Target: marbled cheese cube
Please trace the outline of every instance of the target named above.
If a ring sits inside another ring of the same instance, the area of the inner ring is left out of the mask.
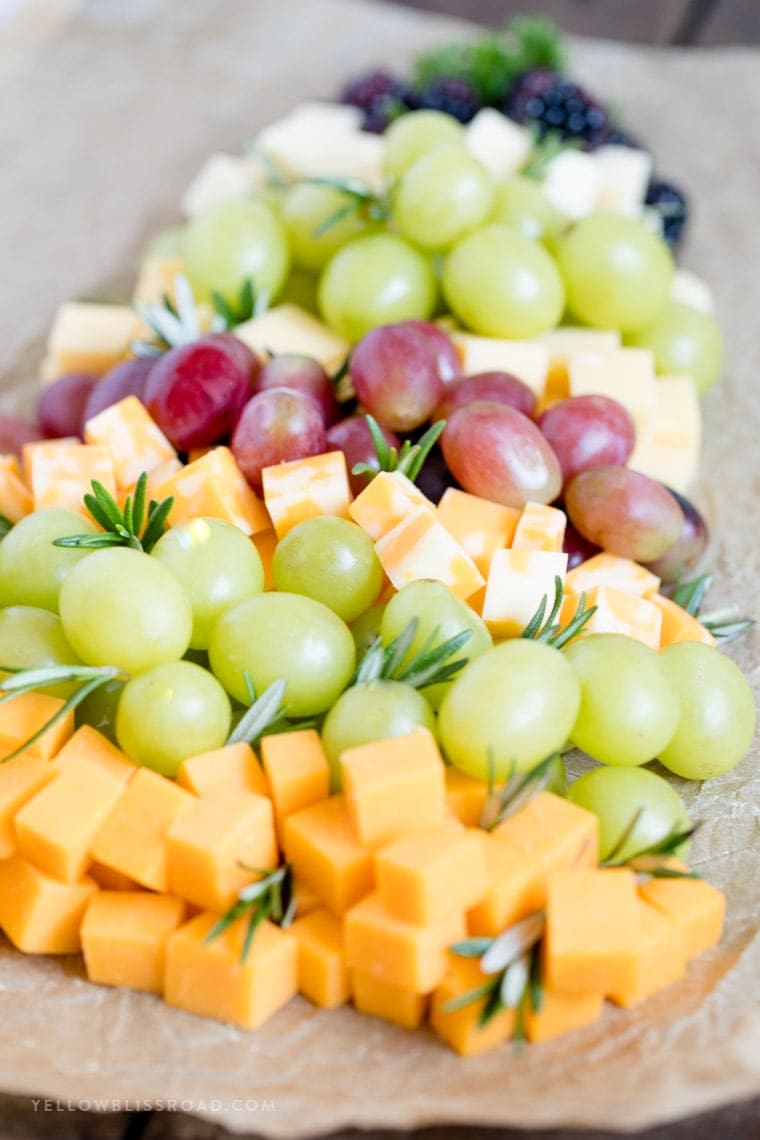
[[[85,424],[85,439],[88,444],[101,445],[107,449],[112,459],[118,489],[129,490],[133,488],[142,472],[149,473],[165,463],[177,460],[177,452],[137,397],[129,396],[99,413]]]
[[[716,641],[712,633],[693,616],[671,599],[655,593],[649,600],[661,611],[662,621],[660,648],[664,648],[669,645],[687,641],[695,641],[714,646]]]
[[[33,501],[31,493],[21,478],[19,466],[15,456],[7,455],[0,455],[0,513],[14,524],[33,510]]]
[[[420,506],[410,513],[395,527],[375,543],[375,550],[386,574],[397,590],[410,582],[422,579],[435,579],[443,582],[453,594],[463,600],[469,597],[484,585],[484,579],[474,562],[441,524],[427,506]]]
[[[519,636],[535,613],[544,597],[548,597],[547,612],[551,607],[555,594],[555,578],[559,577],[564,582],[567,566],[567,554],[538,550],[518,550],[508,549],[495,552],[492,558],[481,615],[494,637]]]
[[[82,496],[91,492],[92,479],[98,480],[112,495],[116,494],[116,483],[112,458],[109,449],[101,445],[85,444],[69,440],[52,440],[30,443],[23,447],[23,464],[27,482],[31,490],[35,510],[52,507],[66,509],[86,514]]]
[[[565,592],[578,595],[599,586],[607,586],[623,592],[643,597],[649,597],[657,593],[660,585],[660,579],[646,568],[632,560],[604,551],[586,560],[568,572],[565,584]]]
[[[153,488],[154,497],[162,499],[173,496],[174,502],[169,518],[170,525],[200,517],[209,517],[223,519],[237,526],[247,534],[254,534],[269,527],[270,521],[266,509],[247,482],[229,449],[225,447],[216,447]]]
[[[539,399],[543,394],[549,367],[549,353],[547,347],[537,341],[510,340],[455,331],[449,335],[459,354],[464,375],[471,375],[486,371],[504,371],[512,374],[528,385]]]
[[[349,343],[311,313],[292,303],[287,303],[276,306],[234,328],[234,335],[244,342],[254,353],[263,358],[268,354],[293,353],[305,355],[317,360],[329,373],[338,368],[346,358],[350,347]]]
[[[591,394],[607,396],[616,400],[626,408],[633,418],[638,439],[645,437],[652,418],[656,413],[658,401],[653,354],[648,349],[625,348],[602,351],[585,351],[574,356],[570,361],[568,371],[570,396]]]
[[[541,503],[527,502],[521,514],[510,545],[513,550],[525,550],[562,551],[567,519],[564,511]]]
[[[437,519],[473,560],[481,573],[486,577],[494,551],[511,545],[520,512],[514,508],[493,502],[450,486],[444,493],[436,509]]]
[[[662,621],[662,614],[659,608],[649,600],[608,586],[597,586],[586,592],[586,606],[596,606],[596,611],[584,626],[579,636],[595,633],[610,633],[621,634],[639,641],[653,649],[660,649]],[[564,599],[559,621],[564,626],[570,622],[577,611],[579,599],[576,595],[569,595]]]
[[[351,496],[344,453],[338,450],[263,468],[262,481],[265,504],[278,538],[282,538],[293,527],[306,519],[322,515],[347,517]]]
[[[378,473],[347,508],[351,517],[374,541],[380,539],[416,509],[424,506],[433,513],[435,506],[407,476],[399,471]]]
[[[532,132],[511,120],[494,108],[484,106],[465,127],[465,145],[467,150],[484,166],[495,182],[503,181],[520,170],[534,145]]]

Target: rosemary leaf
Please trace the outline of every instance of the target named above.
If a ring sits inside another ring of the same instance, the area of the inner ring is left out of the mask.
[[[453,998],[446,1002],[442,1007],[444,1012],[453,1012],[468,1005],[472,1004],[484,997],[490,996],[497,984],[494,980],[488,980],[480,985]]]
[[[283,700],[285,695],[287,684],[284,678],[279,678],[270,684],[244,714],[228,738],[227,743],[231,744],[240,742],[255,743],[269,725],[284,714]]]
[[[0,540],[6,536],[13,527],[13,522],[4,515],[0,513]]]
[[[545,911],[538,911],[511,925],[494,940],[481,958],[481,968],[484,974],[500,973],[526,953],[542,936],[545,926]]]
[[[489,937],[474,937],[451,944],[448,949],[453,953],[458,956],[470,958],[479,958],[488,950],[492,943],[493,939]]]
[[[525,993],[530,981],[530,966],[531,958],[529,953],[525,953],[511,963],[504,971],[499,989],[500,1000],[503,1006],[508,1009],[516,1009],[523,1000]]]

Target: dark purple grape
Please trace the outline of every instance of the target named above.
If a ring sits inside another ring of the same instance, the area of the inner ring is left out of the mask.
[[[658,559],[647,564],[647,568],[657,575],[666,583],[672,583],[690,575],[698,565],[706,549],[709,539],[708,527],[702,515],[690,500],[673,490],[669,489],[681,508],[684,516],[683,528],[680,535],[668,551]]]
[[[565,490],[565,505],[570,520],[584,538],[609,552],[640,562],[649,562],[662,556],[674,545],[683,529],[684,517],[677,500],[665,487],[646,476],[622,466],[599,466],[583,471],[570,480]]]

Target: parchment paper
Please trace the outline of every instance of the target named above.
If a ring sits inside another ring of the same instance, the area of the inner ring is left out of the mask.
[[[631,1012],[610,1010],[599,1024],[564,1040],[515,1052],[509,1046],[478,1059],[461,1061],[426,1033],[409,1034],[345,1010],[324,1014],[298,999],[254,1035],[170,1010],[151,996],[96,988],[85,981],[78,960],[32,959],[0,945],[0,1088],[105,1108],[168,1102],[236,1129],[283,1137],[313,1134],[352,1125],[408,1128],[442,1122],[543,1127],[557,1124],[635,1129],[760,1092],[758,742],[736,772],[705,786],[681,784],[694,818],[706,820],[694,844],[694,864],[728,894],[727,930],[720,946],[693,965],[686,980]],[[238,149],[258,128],[304,97],[331,96],[344,78],[375,62],[403,69],[414,50],[474,29],[383,5],[323,0],[195,0],[180,4],[164,0],[98,1],[41,44],[0,43],[0,370],[5,410],[30,405],[45,332],[58,302],[71,296],[127,295],[140,249],[153,230],[174,220],[179,194],[211,150]],[[758,144],[760,54],[750,51],[665,51],[585,41],[573,44],[576,70],[598,92],[624,109],[626,122],[652,144],[663,172],[684,181],[697,203],[687,259],[716,289],[729,354],[724,382],[706,400],[706,441],[700,501],[715,525],[711,560],[717,576],[714,602],[735,601],[760,615],[760,412],[757,277],[760,267]],[[760,690],[759,637],[754,632],[733,654]]]

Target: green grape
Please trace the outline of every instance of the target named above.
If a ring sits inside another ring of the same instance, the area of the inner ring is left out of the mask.
[[[490,222],[506,225],[518,231],[525,237],[547,243],[551,247],[566,224],[565,220],[548,199],[537,182],[531,179],[520,177],[514,177],[497,186]]]
[[[564,653],[582,686],[580,709],[570,735],[573,743],[594,758],[605,764],[627,766],[641,765],[655,758],[672,737],[678,723],[679,711],[678,695],[658,654],[637,640],[618,634],[593,634],[577,639],[565,648]]]
[[[72,569],[61,587],[60,610],[64,633],[75,651],[89,666],[114,665],[131,674],[140,673],[159,664],[179,659],[188,648],[192,630],[192,608],[189,598],[174,576],[150,555],[124,547],[113,547],[94,551]]]
[[[394,221],[400,233],[420,247],[434,251],[448,248],[465,234],[485,222],[493,204],[494,188],[492,181],[482,165],[460,146],[447,146],[438,147],[419,158],[401,178],[395,192],[393,208]]]
[[[385,603],[380,603],[370,607],[351,624],[351,630],[356,649],[357,661],[360,661],[380,634],[380,628],[385,608]]]
[[[215,625],[209,646],[209,659],[213,672],[232,696],[243,704],[251,704],[246,675],[259,695],[275,680],[283,677],[287,684],[285,702],[287,716],[308,717],[328,710],[349,682],[355,667],[355,649],[350,630],[330,609],[310,598],[283,592],[271,592],[249,598],[226,612]]]
[[[404,663],[409,662],[425,645],[430,650],[468,629],[471,633],[469,639],[448,661],[473,660],[492,647],[493,641],[485,623],[467,604],[457,599],[443,583],[431,580],[420,580],[409,583],[396,593],[386,605],[380,627],[381,636],[385,646],[400,635],[412,620],[418,621],[417,630]],[[451,686],[453,680],[426,687],[422,692],[433,708],[438,708],[444,696]]]
[[[87,725],[96,729],[116,745],[116,720],[117,710],[121,695],[126,683],[125,679],[117,678],[98,687],[83,700],[77,707],[75,711],[75,720],[76,726]]]
[[[639,222],[616,214],[598,213],[583,219],[570,229],[557,243],[557,260],[566,285],[568,306],[573,315],[584,324],[600,328],[616,328],[628,333],[642,328],[656,318],[666,305],[669,297],[673,270],[672,257],[666,244]]]
[[[665,747],[658,752],[659,761],[672,772],[687,779],[705,780],[721,775],[736,766],[747,753],[755,733],[756,711],[752,691],[745,677],[735,663],[716,648],[698,642],[685,642],[669,646],[660,652],[660,661],[680,700],[680,716],[676,730]]]
[[[723,339],[719,328],[713,317],[683,303],[671,301],[651,323],[626,337],[626,345],[650,349],[654,353],[656,370],[661,374],[691,376],[699,393],[705,392],[719,376],[723,360]]]
[[[347,623],[359,617],[377,598],[383,583],[383,572],[371,539],[359,526],[342,518],[323,516],[307,519],[293,527],[278,543],[273,557],[272,572],[276,589],[309,597],[324,604]]]
[[[20,520],[0,543],[0,607],[19,605],[39,607],[57,613],[61,585],[69,571],[83,560],[92,556],[92,552],[86,549],[54,547],[53,539],[79,534],[96,534],[99,530],[90,519],[76,512],[52,508],[36,511]]]
[[[2,670],[3,666],[24,669],[81,663],[64,636],[60,618],[48,610],[29,606],[11,606],[0,610],[0,678],[6,675]],[[47,687],[41,691],[53,696],[67,698],[77,687],[75,682]]]
[[[437,293],[435,278],[428,260],[402,238],[389,234],[375,234],[358,238],[344,247],[331,259],[321,276],[318,295],[319,307],[324,319],[349,340],[355,341],[375,327],[408,319],[428,319],[434,311]]]
[[[513,639],[490,649],[466,666],[442,701],[439,712],[439,734],[445,753],[452,764],[476,778],[488,779],[492,771],[495,781],[505,780],[515,771],[528,771],[553,752],[562,750],[575,720],[580,700],[580,684],[562,653],[543,643],[527,639]]]
[[[471,233],[456,245],[447,256],[443,269],[443,292],[453,313],[468,327],[482,335],[507,338],[531,338],[555,326],[561,317],[564,304],[564,287],[555,263],[542,246],[505,225],[488,225]]]
[[[685,806],[679,795],[663,778],[648,770],[639,767],[625,768],[603,767],[589,771],[573,782],[567,792],[567,799],[599,816],[600,831],[600,860],[605,860],[615,848],[615,861],[622,861],[657,843],[674,831],[682,832],[688,830],[690,823]],[[622,846],[617,846],[635,818],[636,822]]]
[[[231,721],[231,706],[226,692],[213,675],[199,666],[185,661],[175,661],[157,665],[127,682],[120,697],[116,717],[116,735],[119,746],[137,763],[170,777],[176,776],[182,761],[191,756],[222,747],[228,737]]]
[[[264,587],[264,571],[260,556],[252,541],[237,527],[225,521],[212,518],[196,518],[177,525],[165,532],[152,551],[152,556],[176,578],[190,599],[193,613],[193,628],[190,647],[195,650],[207,648],[214,623],[226,609],[247,597],[261,592]]]
[[[385,145],[383,168],[386,175],[393,178],[401,177],[418,159],[440,145],[458,144],[464,149],[464,131],[462,125],[451,116],[437,110],[422,110],[403,115],[391,123],[385,132],[383,140]]]
[[[349,195],[331,186],[302,182],[291,187],[285,195],[282,217],[294,262],[301,267],[315,271],[321,270],[335,253],[347,243],[367,229],[367,223],[356,208],[338,218],[339,213],[358,203]]]
[[[322,741],[330,766],[332,791],[339,791],[341,787],[340,756],[346,749],[396,736],[409,734],[419,727],[424,727],[435,733],[435,718],[429,704],[418,691],[403,683],[386,680],[377,680],[353,686],[341,694],[325,718],[321,731]]]
[[[257,291],[266,293],[270,300],[281,290],[287,276],[289,259],[287,239],[283,227],[269,208],[258,200],[248,198],[216,205],[195,216],[188,225],[184,249],[186,271],[197,295],[205,300],[214,289],[233,303],[249,278]]]

